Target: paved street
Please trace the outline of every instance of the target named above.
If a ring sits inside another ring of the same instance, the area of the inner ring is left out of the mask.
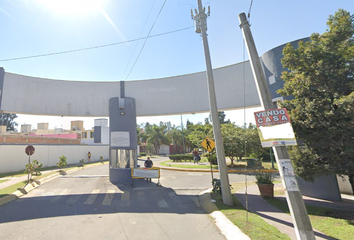
[[[134,189],[126,185],[115,186],[108,181],[108,164],[95,167],[87,168],[58,178],[46,183],[17,200],[0,207],[0,239],[26,239],[30,238],[37,239],[77,239],[81,238],[90,239],[211,239],[225,239],[208,216],[203,211],[198,202],[198,194],[202,191],[211,187],[211,178],[210,173],[179,172],[175,171],[161,170],[161,187],[156,187],[157,178],[151,184],[144,181],[137,182]],[[244,180],[244,176],[229,175],[234,183],[237,179]]]

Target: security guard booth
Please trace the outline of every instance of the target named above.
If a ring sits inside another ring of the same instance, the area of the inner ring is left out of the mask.
[[[137,144],[136,121],[136,107],[134,98],[126,97],[114,97],[109,100],[110,143],[109,147],[109,178],[111,183],[118,184],[131,184],[132,179],[131,174],[131,168],[137,167]]]

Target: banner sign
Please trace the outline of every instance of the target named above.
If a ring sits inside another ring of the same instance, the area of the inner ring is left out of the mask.
[[[159,178],[160,176],[160,169],[158,168],[132,168],[131,170],[131,174],[132,178]]]
[[[270,109],[257,112],[254,113],[255,118],[258,132],[261,140],[262,147],[282,146],[287,145],[297,145],[296,139],[291,125],[289,114],[285,108],[279,109]]]
[[[254,113],[256,120],[257,127],[263,126],[280,125],[278,124],[290,123],[290,118],[288,113],[286,109],[284,108],[280,108],[282,109],[273,109],[256,112]]]

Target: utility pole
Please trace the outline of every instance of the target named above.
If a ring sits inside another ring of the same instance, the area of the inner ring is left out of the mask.
[[[306,240],[315,240],[315,236],[312,227],[300,190],[294,191],[288,191],[284,178],[284,174],[281,168],[281,161],[290,159],[286,146],[273,146],[273,150],[275,155],[283,185],[285,189],[286,197],[287,201],[290,211],[292,217],[297,239]],[[239,15],[240,26],[246,43],[249,56],[251,64],[253,74],[256,81],[257,90],[260,98],[261,104],[263,109],[273,109],[274,107],[269,89],[254,42],[248,21],[244,12]]]
[[[207,14],[205,14],[205,8],[203,9],[202,5],[201,0],[197,0],[198,2],[198,11],[196,10],[196,14],[194,17],[192,11],[192,17],[195,21],[196,27],[196,32],[201,33],[203,42],[206,65],[207,81],[208,85],[209,99],[214,134],[218,164],[221,185],[223,202],[225,205],[232,206],[233,204],[230,187],[225,157],[221,132],[219,119],[218,117],[217,104],[216,99],[214,82],[212,68],[208,43],[206,32],[206,20]]]
[[[185,147],[184,132],[183,125],[182,114],[181,117],[181,125],[182,131],[183,145],[183,151],[185,155]]]

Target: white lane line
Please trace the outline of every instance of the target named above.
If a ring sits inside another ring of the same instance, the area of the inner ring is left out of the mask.
[[[98,192],[99,194],[100,190],[93,190],[91,194],[89,196],[84,203],[85,204],[93,204],[98,195]]]
[[[167,202],[163,199],[158,201],[158,206],[161,208],[168,208],[168,206]]]
[[[120,206],[124,206],[129,207],[130,205],[130,193],[128,192],[124,192],[126,193],[121,194],[121,201]]]
[[[49,201],[54,202],[55,202],[59,200],[62,196],[66,195],[69,190],[70,189],[64,189],[64,190],[54,197],[50,199],[52,200]]]
[[[112,201],[114,196],[115,190],[108,190],[108,191],[105,196],[104,201],[103,199],[102,205],[108,206],[111,205]]]

